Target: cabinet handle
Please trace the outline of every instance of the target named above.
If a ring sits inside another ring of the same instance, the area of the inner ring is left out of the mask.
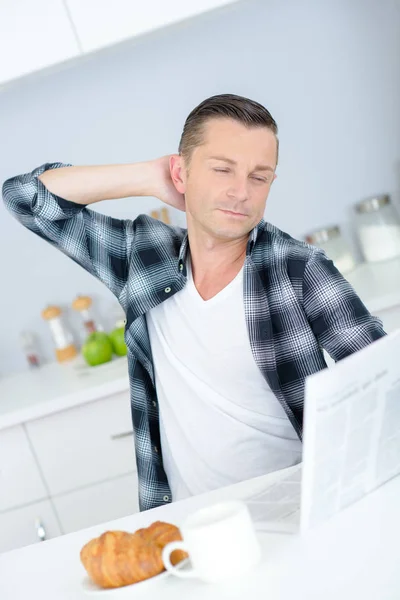
[[[40,520],[40,518],[36,518],[35,523],[36,532],[38,537],[41,542],[46,540],[46,532],[44,526]]]
[[[112,441],[119,439],[127,437],[131,437],[133,434],[133,430],[132,430],[130,431],[129,431],[117,434],[114,434],[110,436]]]

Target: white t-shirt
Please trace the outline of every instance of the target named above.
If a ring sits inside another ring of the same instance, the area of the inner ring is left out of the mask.
[[[159,406],[161,443],[164,466],[174,501],[235,483],[295,464],[301,460],[301,443],[283,408],[272,392],[253,358],[246,325],[243,300],[243,268],[230,284],[210,300],[204,301],[195,288],[188,260],[188,281],[183,290],[146,313],[155,373],[155,380]]]

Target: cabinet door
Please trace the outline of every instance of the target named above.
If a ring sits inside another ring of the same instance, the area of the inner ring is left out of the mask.
[[[47,493],[29,444],[28,439],[24,431],[22,426],[16,426],[0,431],[0,512],[19,505],[23,505],[46,497]]]
[[[53,498],[53,502],[64,533],[68,533],[130,515],[139,511],[138,500],[138,486],[136,473],[125,476]]]
[[[67,0],[68,7],[84,51],[91,51],[162,27],[219,7],[234,3],[235,0],[152,0],[112,0]]]
[[[116,395],[60,412],[26,424],[26,428],[46,482],[52,496],[120,476],[136,470],[129,392],[123,392]]]
[[[4,552],[19,548],[28,545],[41,542],[41,535],[44,535],[48,540],[61,534],[56,516],[50,502],[47,500],[18,509],[13,510],[0,514],[0,552]]]
[[[0,57],[0,83],[7,81],[76,56],[80,54],[79,48],[69,18],[62,0],[3,0],[0,4]]]

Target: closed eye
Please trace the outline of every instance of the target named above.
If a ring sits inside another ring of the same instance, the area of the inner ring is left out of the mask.
[[[250,176],[251,178],[252,179],[258,182],[263,183],[268,183],[269,180],[263,177],[255,176]],[[216,172],[223,173],[230,173],[231,171],[231,169],[227,168],[219,168],[215,167],[212,169]]]
[[[262,177],[252,176],[252,180],[253,179],[260,182],[265,183],[269,182],[268,181],[268,180]]]

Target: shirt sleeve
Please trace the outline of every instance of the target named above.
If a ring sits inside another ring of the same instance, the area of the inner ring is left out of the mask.
[[[86,206],[69,201],[51,193],[38,178],[45,170],[71,166],[60,163],[48,163],[27,174],[19,175],[7,180],[3,185],[3,196],[6,207],[21,224],[60,250],[101,281],[119,298],[128,276],[128,262],[135,224],[129,220],[119,220],[88,209]]]
[[[319,343],[335,361],[339,361],[382,337],[386,334],[379,319],[371,315],[352,287],[336,268],[332,261],[328,259],[324,251],[315,249],[305,268],[303,283],[303,297],[304,307],[308,320]]]

